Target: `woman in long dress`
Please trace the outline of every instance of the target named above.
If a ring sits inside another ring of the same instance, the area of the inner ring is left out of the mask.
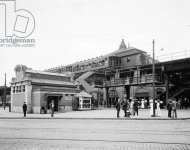
[[[130,113],[133,117],[134,115],[134,100],[132,99],[130,103]]]
[[[153,99],[151,99],[149,100],[150,106],[150,116],[153,116]]]
[[[160,104],[160,100],[157,100],[156,103],[156,108],[157,116],[161,116]]]

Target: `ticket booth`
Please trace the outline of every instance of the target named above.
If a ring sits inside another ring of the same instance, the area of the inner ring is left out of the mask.
[[[77,94],[77,95],[79,102],[79,106],[78,110],[90,110],[91,108],[91,100],[92,96],[86,92],[84,91],[81,92]]]

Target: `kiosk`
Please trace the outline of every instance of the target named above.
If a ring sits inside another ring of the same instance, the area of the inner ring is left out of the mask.
[[[79,106],[78,110],[90,110],[91,108],[91,98],[92,96],[86,92],[84,91],[83,91],[79,93],[78,92],[77,96],[79,100]]]

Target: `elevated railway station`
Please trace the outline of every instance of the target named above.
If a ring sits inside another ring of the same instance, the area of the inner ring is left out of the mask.
[[[187,58],[179,57],[179,53],[175,56],[170,55],[172,60],[165,59],[155,60],[155,70],[154,81],[153,79],[152,68],[152,64],[153,60],[146,52],[136,48],[132,47],[127,47],[123,39],[118,49],[118,50],[103,56],[90,59],[83,61],[77,62],[69,65],[56,67],[44,70],[48,72],[61,73],[69,73],[72,77],[74,82],[79,85],[81,90],[84,90],[93,96],[98,105],[103,105],[110,106],[114,105],[118,98],[121,97],[144,99],[148,100],[153,97],[153,81],[155,84],[155,93],[156,97],[162,100],[166,105],[167,99],[172,98],[178,98],[182,96],[189,97],[188,92],[190,84],[189,82],[190,66],[190,56],[186,55],[184,56]]]

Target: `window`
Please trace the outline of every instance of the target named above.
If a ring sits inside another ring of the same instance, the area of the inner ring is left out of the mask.
[[[13,87],[13,93],[15,93],[15,87]]]
[[[16,86],[16,93],[18,93],[18,86]]]
[[[129,56],[128,58],[127,56],[127,62],[131,61],[130,60]]]
[[[22,88],[22,92],[25,92],[25,85],[23,85]]]
[[[18,87],[18,92],[21,92],[21,86]]]

